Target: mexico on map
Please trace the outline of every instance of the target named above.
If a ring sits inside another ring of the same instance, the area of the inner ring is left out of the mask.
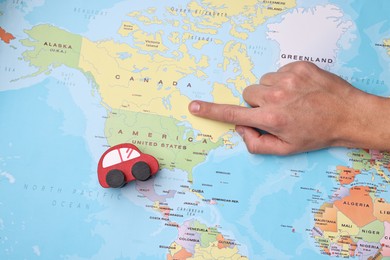
[[[390,2],[385,0],[372,1],[300,0],[250,0],[236,1],[196,0],[144,1],[126,0],[92,1],[0,0],[0,259],[330,259],[390,259],[390,152],[361,149],[332,148],[283,157],[250,154],[234,126],[195,117],[188,112],[188,104],[194,100],[247,106],[241,95],[246,86],[258,83],[262,75],[294,61],[308,61],[339,76],[363,91],[385,97],[390,97]],[[135,144],[142,152],[155,156],[160,166],[159,173],[146,181],[134,181],[119,189],[102,189],[97,179],[97,165],[100,157],[108,148],[121,143]]]

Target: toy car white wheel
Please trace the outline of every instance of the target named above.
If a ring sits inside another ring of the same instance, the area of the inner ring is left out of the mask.
[[[131,170],[133,175],[136,180],[145,181],[150,178],[151,174],[151,170],[149,166],[146,162],[141,161],[134,164]]]
[[[125,177],[122,171],[118,170],[115,169],[108,172],[106,176],[106,181],[109,186],[113,188],[119,188],[125,185],[126,184]]]

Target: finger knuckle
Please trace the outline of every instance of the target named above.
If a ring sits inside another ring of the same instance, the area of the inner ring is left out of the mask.
[[[259,150],[256,144],[252,142],[248,143],[246,143],[247,149],[249,153],[253,154],[257,154]]]
[[[312,63],[307,61],[298,61],[293,64],[292,70],[299,74],[308,73],[312,71],[312,69],[316,66]]]
[[[246,100],[249,98],[250,98],[251,94],[250,91],[251,93],[251,86],[248,87],[243,90],[243,91],[242,95],[245,101]]]
[[[223,110],[223,117],[224,121],[229,122],[235,122],[237,118],[237,112],[236,110],[231,108],[232,107],[225,107]]]
[[[291,88],[296,87],[299,83],[299,74],[298,74],[294,72],[290,71],[291,72],[286,72],[280,80],[281,85],[287,87],[287,88]]]
[[[282,115],[274,113],[267,113],[269,114],[265,115],[264,119],[267,125],[274,127],[275,129],[279,129],[285,127],[286,123],[286,120]]]
[[[263,84],[267,85],[271,80],[274,74],[272,73],[267,73],[263,75],[260,79],[259,84]]]
[[[279,88],[278,89],[274,89],[268,93],[267,97],[266,98],[270,101],[275,103],[278,102],[285,100],[288,96],[285,89]]]

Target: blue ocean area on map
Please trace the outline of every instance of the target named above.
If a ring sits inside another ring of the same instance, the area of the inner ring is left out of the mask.
[[[53,87],[52,80],[46,80],[41,83],[21,90],[2,92],[0,99],[3,108],[0,113],[2,119],[0,130],[1,140],[2,154],[6,154],[11,157],[2,167],[2,171],[13,173],[16,182],[6,186],[2,178],[2,192],[12,195],[12,204],[3,204],[1,217],[3,226],[1,234],[1,238],[8,237],[6,241],[2,240],[2,247],[12,247],[14,259],[30,258],[34,257],[33,246],[41,245],[42,257],[48,258],[56,258],[59,254],[63,255],[81,252],[86,256],[98,249],[100,238],[92,236],[90,231],[94,224],[88,221],[91,209],[98,210],[98,204],[91,204],[86,197],[73,195],[73,189],[84,189],[83,184],[89,181],[91,170],[91,159],[83,138],[64,134],[61,129],[64,118],[61,112],[53,110],[46,102],[48,95],[49,87]],[[69,213],[79,220],[71,225],[65,225]],[[74,103],[65,96],[61,97],[71,110],[75,109]],[[72,237],[65,244],[57,243],[64,237]],[[90,241],[87,249],[83,244],[84,240]],[[42,179],[41,172],[49,173]],[[32,214],[39,210],[41,215]],[[51,230],[49,235],[45,230]],[[25,250],[27,245],[31,250]]]
[[[49,1],[35,7],[34,12],[26,15],[24,18],[32,24],[50,23],[76,33],[82,33],[88,30],[88,24],[93,17],[104,12],[106,8],[111,8],[118,1],[112,0],[99,2],[88,0],[90,1],[82,1],[73,0],[69,1]],[[61,10],[62,15],[58,15],[57,10]],[[68,18],[72,16],[72,20]]]
[[[96,174],[94,165],[91,165],[91,156],[82,137],[83,123],[77,122],[82,114],[65,87],[56,83],[55,79],[51,78],[29,88],[16,91],[3,92],[0,96],[0,103],[13,113],[2,110],[1,117],[8,125],[1,125],[0,135],[7,137],[0,140],[3,154],[14,155],[1,170],[14,173],[15,183],[2,187],[2,191],[14,194],[13,203],[24,206],[15,208],[14,204],[3,205],[2,223],[2,237],[6,237],[10,242],[17,241],[17,245],[11,245],[13,252],[6,252],[17,258],[30,258],[34,255],[52,259],[59,255],[88,258],[101,248],[103,241],[98,234],[112,242],[109,246],[110,250],[120,250],[126,247],[129,241],[129,232],[137,234],[155,234],[145,240],[140,239],[129,242],[140,245],[131,254],[138,255],[143,259],[148,259],[147,247],[149,242],[156,243],[161,239],[170,241],[175,239],[175,232],[158,232],[159,225],[138,225],[136,219],[142,219],[139,214],[143,209],[143,199],[137,198],[134,183],[122,195],[120,191],[106,191],[98,187],[96,183],[91,184],[90,180]],[[122,201],[127,199],[134,201],[140,200],[137,218],[133,217],[135,209],[122,206]],[[65,225],[69,214],[79,220]],[[100,252],[99,257],[110,258],[110,252]],[[58,242],[64,237],[72,238],[64,244]],[[39,172],[50,172],[44,179],[40,176]],[[120,223],[127,222],[130,218],[132,225],[127,224],[125,229]],[[76,116],[72,118],[63,118],[66,114]],[[107,218],[113,221],[109,226],[106,222]],[[58,103],[50,104],[55,97]],[[41,215],[31,214],[39,210]],[[24,120],[13,120],[16,116]],[[44,230],[50,230],[50,236]],[[31,250],[24,250],[27,245]],[[143,218],[149,218],[147,213]],[[5,241],[2,246],[8,246]]]
[[[250,255],[265,256],[273,257],[278,250],[281,258],[287,258],[289,253],[294,251],[299,258],[309,259],[314,258],[318,259],[319,255],[311,253],[315,245],[308,237],[308,232],[304,227],[309,223],[315,224],[310,217],[311,209],[302,207],[307,200],[311,200],[313,195],[318,194],[325,197],[331,196],[330,190],[335,184],[332,180],[325,178],[325,173],[332,164],[335,168],[335,163],[342,163],[344,158],[338,158],[344,149],[323,150],[313,153],[309,156],[304,155],[298,155],[287,158],[282,158],[271,156],[259,156],[242,153],[243,146],[234,151],[227,151],[222,148],[214,151],[210,154],[207,161],[195,168],[194,179],[197,184],[192,187],[196,190],[202,190],[204,196],[209,199],[218,198],[230,199],[237,202],[230,202],[218,201],[216,206],[222,220],[220,225],[234,231],[235,239],[242,243],[243,251],[248,250]],[[301,187],[314,187],[314,190],[302,192]],[[278,227],[269,223],[281,223]],[[213,184],[213,188],[207,188],[209,183]],[[280,168],[280,165],[286,165],[286,168]],[[263,238],[257,234],[264,234]],[[263,221],[258,223],[259,218]],[[225,190],[229,191],[227,196]],[[322,202],[317,200],[317,204]]]
[[[354,2],[351,6],[355,8],[355,12],[359,14],[354,20],[357,28],[367,28],[367,29],[359,33],[359,44],[355,46],[356,50],[351,49],[350,52],[353,51],[353,56],[348,62],[348,67],[353,69],[358,68],[360,69],[352,75],[354,77],[360,79],[367,79],[379,78],[379,80],[388,82],[390,79],[390,74],[383,71],[383,66],[389,66],[388,64],[384,64],[378,57],[380,55],[386,56],[386,49],[372,48],[367,48],[367,46],[371,46],[375,43],[379,42],[386,37],[388,37],[388,32],[390,29],[390,22],[388,18],[388,10],[390,10],[390,2],[373,2],[369,3],[359,2]],[[364,81],[362,82],[350,82],[355,86],[367,92],[383,96],[388,96],[390,93],[388,86],[381,84],[376,85],[374,88]],[[374,27],[379,27],[377,32],[371,32],[369,31]],[[348,55],[348,50],[347,52],[343,55]],[[343,57],[342,52],[339,56]],[[365,10],[362,13],[361,10]],[[370,34],[375,33],[375,35]]]

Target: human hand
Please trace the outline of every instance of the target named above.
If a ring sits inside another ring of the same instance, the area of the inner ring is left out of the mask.
[[[339,77],[321,69],[312,63],[304,62],[293,62],[282,67],[276,72],[265,74],[260,80],[259,84],[248,86],[243,93],[243,97],[250,107],[194,101],[189,104],[189,110],[193,115],[219,121],[236,124],[236,131],[242,136],[250,153],[285,155],[319,149],[331,146],[344,146],[351,147],[357,145],[368,145],[369,131],[362,131],[373,122],[369,119],[379,110],[370,105],[365,106],[364,104],[373,104],[377,105],[381,98],[365,93],[355,88]],[[260,129],[269,133],[263,134],[255,129]]]

